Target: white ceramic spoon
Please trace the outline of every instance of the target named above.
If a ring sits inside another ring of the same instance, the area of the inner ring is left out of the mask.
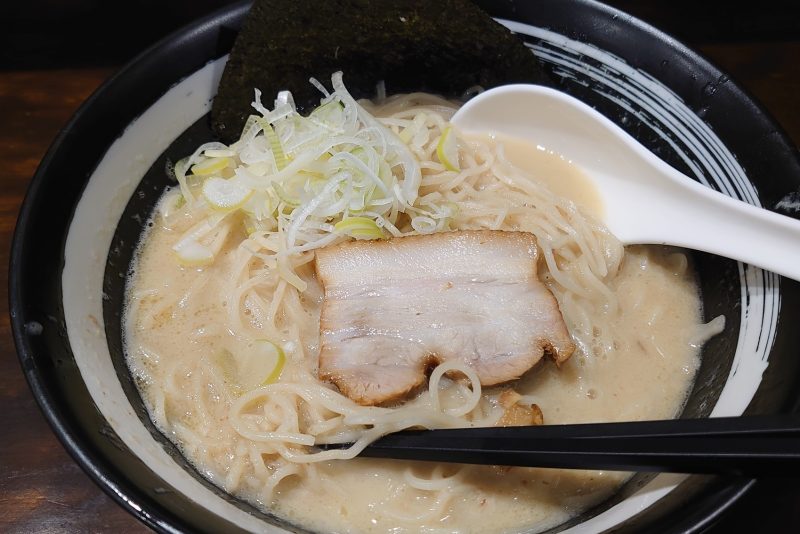
[[[461,132],[487,132],[512,136],[563,155],[577,165],[594,184],[603,202],[605,224],[624,244],[667,244],[708,252],[758,266],[800,281],[800,221],[768,211],[734,199],[702,185],[677,171],[654,155],[611,121],[584,103],[564,93],[541,86],[529,85],[508,85],[489,90],[473,98],[458,110],[451,120]]]

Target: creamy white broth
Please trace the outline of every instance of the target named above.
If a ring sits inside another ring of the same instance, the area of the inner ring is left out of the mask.
[[[484,467],[459,467],[360,459],[316,463],[311,471],[282,479],[268,499],[259,490],[258,462],[251,461],[252,445],[232,427],[228,412],[236,397],[227,388],[227,378],[214,367],[221,351],[240,351],[247,341],[226,326],[227,306],[223,283],[235,262],[234,248],[245,234],[236,227],[213,265],[201,268],[180,267],[171,248],[193,221],[187,218],[165,220],[157,211],[152,229],[145,236],[129,287],[125,339],[129,363],[155,424],[178,445],[200,472],[225,489],[306,528],[321,531],[364,532],[472,531],[497,532],[546,529],[558,524],[604,500],[629,476],[623,473]],[[619,303],[598,343],[579,342],[577,352],[559,369],[547,361],[512,385],[517,392],[535,399],[549,424],[667,418],[679,414],[698,365],[697,336],[702,337],[701,306],[694,277],[682,252],[660,247],[628,247],[618,274],[607,283]],[[287,352],[287,364],[280,381],[305,380],[315,372],[321,290],[311,277],[303,302],[309,317],[295,330],[297,338],[280,339]],[[520,165],[520,155],[538,154],[523,164],[534,175],[560,176],[558,193],[568,196],[579,193],[575,200],[595,215],[601,207],[586,196],[585,179],[561,157],[503,140],[509,159]],[[568,301],[569,297],[543,268],[542,275],[560,302],[570,332],[584,327],[585,320]],[[408,485],[409,476],[427,480],[447,490],[426,490]],[[524,229],[524,222],[512,222],[507,229]],[[484,391],[490,397],[502,388]],[[202,403],[207,413],[197,411]]]
[[[602,220],[604,213],[602,201],[594,185],[587,176],[564,156],[539,145],[534,145],[521,139],[506,135],[493,133],[487,138],[496,145],[502,145],[504,153],[511,163],[530,174],[534,178],[548,187],[553,193],[571,200],[585,212],[597,219]]]

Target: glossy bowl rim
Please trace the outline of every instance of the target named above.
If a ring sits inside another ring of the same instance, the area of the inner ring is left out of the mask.
[[[160,531],[170,531],[182,527],[162,509],[146,511],[141,504],[149,500],[143,491],[113,477],[103,465],[104,461],[86,449],[80,436],[68,421],[68,416],[56,403],[56,396],[38,368],[34,352],[28,341],[25,326],[25,304],[22,292],[24,275],[20,272],[25,250],[25,242],[31,238],[28,228],[36,198],[41,195],[50,177],[50,167],[54,155],[62,149],[75,125],[80,124],[85,113],[99,100],[104,98],[111,87],[144,65],[161,51],[180,46],[198,32],[213,30],[225,22],[243,17],[250,2],[240,2],[224,8],[190,24],[163,39],[140,54],[100,86],[80,107],[54,140],[41,162],[29,185],[20,210],[11,249],[9,273],[9,305],[13,335],[25,377],[42,412],[63,446],[87,474],[109,495],[124,508],[148,526]],[[693,507],[697,513],[689,514],[698,520],[689,531],[701,530],[708,527],[734,502],[752,486],[753,481],[731,482],[722,503],[716,502],[702,514],[702,503]],[[628,21],[655,35],[660,40],[669,40],[673,46],[681,47],[715,69],[703,56],[656,29],[613,8],[592,0],[576,0],[576,4],[581,4],[613,14],[628,17]],[[779,141],[791,146],[788,136],[755,99],[733,82],[734,86],[751,101],[754,105],[775,127]]]

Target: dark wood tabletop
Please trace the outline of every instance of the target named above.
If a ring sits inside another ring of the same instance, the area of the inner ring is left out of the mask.
[[[18,210],[30,179],[53,138],[84,99],[115,70],[121,57],[105,54],[99,67],[90,61],[69,62],[9,61],[0,64],[0,266],[0,451],[0,533],[49,532],[145,532],[149,530],[118,506],[91,481],[64,450],[41,415],[22,374],[11,337],[8,311],[7,272],[10,245]],[[800,38],[783,30],[779,32],[750,32],[745,40],[691,38],[689,44],[703,53],[755,96],[786,130],[796,145],[800,145]],[[734,506],[711,531],[715,534],[733,532],[800,532],[800,480],[772,480],[757,481],[754,489]],[[646,9],[650,3],[644,2],[640,16],[656,17]],[[616,2],[626,7],[633,2]]]

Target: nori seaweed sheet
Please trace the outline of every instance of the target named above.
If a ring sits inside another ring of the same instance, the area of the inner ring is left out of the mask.
[[[301,111],[318,106],[322,94],[307,81],[312,76],[330,88],[330,74],[343,70],[345,85],[355,98],[374,97],[377,82],[385,80],[387,95],[421,90],[456,98],[476,84],[486,88],[509,83],[548,83],[532,52],[515,36],[468,0],[256,0],[253,5],[236,40],[214,101],[211,116],[213,130],[223,141],[230,142],[237,138],[248,115],[253,113],[254,87],[261,90],[264,104],[271,109],[276,92],[289,89]]]

